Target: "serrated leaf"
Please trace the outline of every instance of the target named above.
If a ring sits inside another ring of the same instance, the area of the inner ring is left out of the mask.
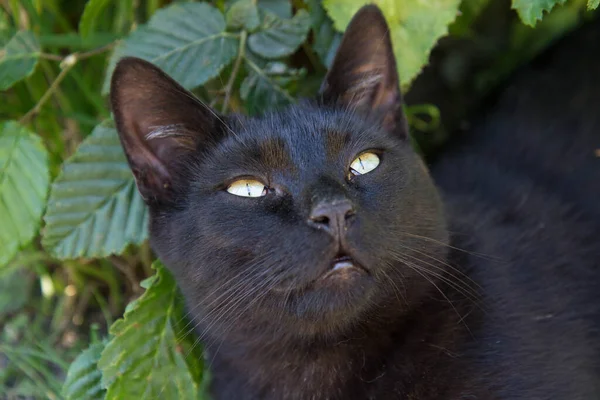
[[[600,0],[588,0],[587,7],[589,11],[594,10],[600,6]]]
[[[530,26],[535,26],[537,22],[542,20],[544,13],[552,10],[555,6],[564,4],[567,0],[512,0],[512,8],[516,10],[523,23]]]
[[[278,58],[292,54],[306,39],[310,26],[310,15],[304,10],[299,10],[297,14],[291,19],[282,19],[270,12],[262,12],[263,16],[263,21],[258,32],[252,34],[248,39],[248,46],[254,53],[268,59]]]
[[[104,10],[111,0],[89,0],[85,7],[79,23],[79,32],[81,37],[85,38],[95,31],[96,24],[103,10]]]
[[[260,19],[257,6],[253,0],[238,0],[230,7],[226,14],[227,26],[234,29],[241,29],[243,28],[249,31],[252,31],[260,25]]]
[[[105,123],[97,126],[89,137],[83,142],[74,155],[63,164],[63,169],[53,184],[45,218],[46,224],[42,242],[45,248],[58,258],[65,259],[81,257],[100,257],[121,253],[128,244],[139,244],[147,238],[147,209],[137,191],[135,183],[123,152],[116,130],[109,124]]]
[[[19,31],[12,37],[0,51],[0,90],[6,90],[14,84],[32,74],[37,64],[40,53],[40,48],[38,40],[32,32],[28,31]]]
[[[97,365],[103,350],[105,346],[103,342],[92,345],[81,353],[72,363],[69,368],[62,392],[65,400],[101,400],[105,398],[106,391],[101,384],[102,374]]]
[[[17,252],[20,247],[30,242],[38,230],[41,220],[49,185],[48,155],[39,137],[14,121],[7,121],[0,124],[0,267],[6,264]]]
[[[118,58],[125,56],[135,56],[154,63],[186,88],[190,89],[196,87],[217,76],[221,70],[229,64],[237,54],[239,39],[237,35],[225,31],[226,26],[224,17],[219,10],[206,3],[175,3],[156,12],[147,25],[142,26],[129,36],[111,58],[102,93],[108,93],[110,86],[110,79]]]
[[[400,79],[403,86],[409,85],[428,61],[430,52],[440,38],[448,33],[448,26],[457,16],[460,0],[406,0],[401,2],[386,0],[324,0],[323,5],[332,19],[336,29],[343,31],[357,11],[364,5],[374,3],[380,7],[389,25]]]
[[[202,379],[201,361],[197,354],[189,354],[189,344],[183,340],[179,332],[178,325],[183,318],[183,306],[180,301],[181,297],[171,274],[160,263],[155,263],[156,277],[151,280],[145,293],[126,311],[124,318],[114,323],[110,330],[113,337],[104,350],[98,364],[102,372],[102,381],[107,390],[106,400],[135,398],[148,399],[196,399]],[[186,356],[197,361],[192,363],[186,362]]]
[[[285,87],[291,83],[299,79],[302,75],[302,70],[288,69],[287,65],[281,62],[270,62],[263,66],[259,66],[256,62],[246,58],[246,63],[249,71],[248,75],[241,84],[240,94],[245,103],[249,114],[253,115],[270,108],[280,107],[292,103],[294,99]]]

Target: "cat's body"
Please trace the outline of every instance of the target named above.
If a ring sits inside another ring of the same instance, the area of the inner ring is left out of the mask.
[[[500,98],[497,111],[474,125],[473,132],[457,142],[432,167],[433,180],[409,144],[393,58],[384,20],[375,7],[366,7],[351,24],[324,85],[320,103],[299,105],[258,119],[217,116],[154,67],[133,58],[121,62],[115,72],[111,96],[119,133],[139,187],[151,210],[151,244],[176,277],[205,346],[212,371],[212,390],[216,400],[489,399],[600,399],[600,159],[593,154],[600,143],[600,88],[591,69],[600,70],[600,41],[583,35],[571,39],[587,44],[573,51],[572,69],[560,53],[543,62],[539,72],[528,72]],[[574,81],[551,84],[555,68]],[[586,34],[600,36],[600,24]],[[584,61],[581,54],[599,50]]]

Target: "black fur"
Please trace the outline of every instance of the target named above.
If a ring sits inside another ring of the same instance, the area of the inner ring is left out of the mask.
[[[348,28],[318,102],[302,104],[258,118],[218,116],[151,64],[131,58],[120,61],[113,77],[111,99],[121,140],[140,189],[151,210],[151,241],[154,249],[175,275],[205,345],[213,374],[212,391],[217,399],[600,399],[600,205],[600,160],[593,153],[600,145],[600,45],[598,24],[573,37],[528,70],[500,98],[493,112],[474,125],[473,132],[450,148],[432,167],[432,178],[409,144],[393,55],[385,21],[374,5],[363,8]],[[264,198],[234,197],[224,189],[239,176],[257,178],[269,188]],[[348,172],[351,161],[366,149],[380,155],[381,165],[368,174],[355,176]],[[336,256],[350,256],[359,268],[326,276]],[[325,207],[330,218],[313,218]]]

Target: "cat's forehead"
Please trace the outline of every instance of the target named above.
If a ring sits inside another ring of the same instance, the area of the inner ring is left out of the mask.
[[[309,165],[318,166],[336,162],[348,155],[375,147],[384,147],[390,144],[390,139],[378,126],[350,112],[306,107],[297,107],[281,112],[266,115],[260,118],[248,119],[240,119],[235,122],[235,135],[231,135],[221,146],[230,154],[236,152],[258,161],[271,168],[288,168],[301,167]]]

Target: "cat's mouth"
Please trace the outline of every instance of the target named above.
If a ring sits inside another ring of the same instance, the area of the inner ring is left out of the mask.
[[[355,274],[368,275],[369,273],[367,269],[366,269],[352,257],[344,253],[340,253],[332,260],[330,269],[327,271],[320,277],[316,280],[322,280],[334,277],[349,277]]]
[[[314,279],[309,282],[299,285],[290,285],[289,282],[284,283],[279,286],[271,289],[276,292],[289,292],[295,290],[301,291],[310,288],[326,287],[335,282],[345,282],[349,283],[355,278],[362,276],[367,276],[371,273],[354,258],[346,253],[340,253],[332,259],[327,269]]]

